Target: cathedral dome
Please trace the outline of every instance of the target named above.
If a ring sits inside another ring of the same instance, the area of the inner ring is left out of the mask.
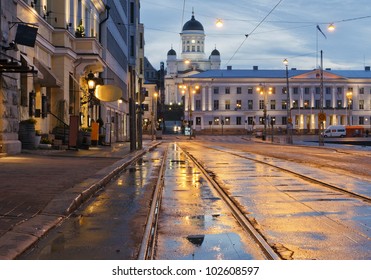
[[[198,21],[195,18],[193,13],[192,16],[191,20],[187,21],[184,25],[182,31],[191,31],[195,30],[200,31],[204,31],[203,25]]]
[[[171,55],[176,55],[176,53],[174,49],[170,49],[167,54],[168,56]]]
[[[216,49],[214,49],[211,53],[211,55],[220,56],[220,52]]]

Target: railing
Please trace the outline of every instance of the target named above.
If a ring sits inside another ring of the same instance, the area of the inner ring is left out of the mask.
[[[58,120],[59,122],[63,124],[62,142],[63,144],[67,144],[68,143],[69,133],[67,134],[66,130],[67,130],[68,127],[69,129],[69,125],[66,123],[56,115],[50,111],[48,113]],[[54,131],[53,132],[54,134]]]

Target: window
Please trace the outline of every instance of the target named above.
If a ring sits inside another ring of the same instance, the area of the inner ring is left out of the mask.
[[[293,87],[293,94],[298,94],[299,92],[299,88],[297,87]]]
[[[230,100],[225,100],[225,110],[230,110]]]
[[[130,23],[133,24],[134,24],[135,14],[135,9],[134,2],[131,2],[130,5]]]
[[[254,118],[255,117],[248,117],[248,125],[255,125]]]
[[[219,100],[214,100],[214,110],[219,110]]]
[[[364,88],[362,87],[360,88],[359,89],[359,94],[364,94]]]
[[[237,100],[236,105],[236,110],[240,110],[242,107],[242,100]]]
[[[321,106],[319,105],[321,104],[320,101],[321,100],[315,100],[315,109],[320,109]]]
[[[214,87],[213,90],[214,95],[215,94],[219,94],[219,87]]]
[[[282,101],[282,110],[287,110],[287,101]]]
[[[201,111],[201,100],[195,100],[195,110],[199,111],[200,109]]]
[[[337,107],[338,109],[342,108],[342,100],[337,100]]]
[[[326,100],[325,103],[326,108],[331,108],[331,100]]]
[[[227,87],[225,89],[225,94],[230,94],[230,89],[231,88]]]
[[[142,109],[145,111],[149,111],[149,104],[142,104]]]
[[[325,90],[326,95],[327,94],[331,94],[331,87],[326,87]]]
[[[284,86],[282,89],[282,94],[286,94],[287,90],[286,86],[285,88]]]
[[[242,118],[240,117],[236,117],[236,125],[241,125],[242,124],[242,120],[241,122]]]
[[[297,109],[299,107],[299,103],[298,100],[293,100],[293,104],[292,108]]]
[[[321,90],[320,87],[315,87],[315,94],[320,94]]]
[[[361,115],[359,118],[359,125],[364,125],[365,124],[364,119],[363,115],[362,117]]]
[[[219,117],[214,117],[214,125],[219,125],[219,121],[220,123]]]
[[[201,125],[201,117],[196,117],[196,125]]]
[[[310,88],[309,87],[305,87],[304,90],[304,94],[309,94],[310,92]]]
[[[253,100],[248,100],[248,110],[253,110]]]
[[[265,105],[264,107],[264,100],[259,100],[259,109],[264,109]]]
[[[343,92],[343,88],[341,87],[337,87],[337,94],[342,94]]]
[[[271,110],[275,110],[276,108],[276,100],[271,100],[270,102],[270,106]]]
[[[281,122],[282,120],[282,125],[287,125],[287,116],[282,116]]]
[[[364,110],[364,100],[359,100],[359,108],[360,110]]]
[[[242,88],[241,87],[237,87],[237,94],[241,94],[242,92]]]
[[[247,90],[248,94],[253,94],[253,88],[251,87],[250,86]]]
[[[308,109],[310,108],[309,104],[310,106],[310,101],[308,100],[304,100],[304,109]]]
[[[225,117],[225,121],[224,124],[226,125],[230,125],[231,124],[230,121],[230,117]]]

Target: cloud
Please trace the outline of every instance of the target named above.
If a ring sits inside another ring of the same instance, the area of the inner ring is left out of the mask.
[[[371,15],[371,7],[368,0],[353,1],[317,0],[284,0],[255,31],[251,33],[261,21],[278,2],[278,0],[254,1],[241,0],[237,1],[185,0],[141,0],[142,21],[145,26],[145,54],[156,68],[161,61],[166,61],[166,55],[172,44],[180,57],[179,43],[182,24],[190,19],[193,6],[196,18],[204,25],[206,35],[205,52],[207,58],[215,47],[221,52],[222,66],[226,67],[228,60],[234,68],[251,68],[253,64],[266,69],[282,68],[282,59],[289,58],[290,66],[300,69],[310,69],[316,67],[317,50],[323,50],[325,67],[330,67],[336,69],[362,69],[364,64],[371,65],[370,31]],[[215,26],[216,18],[224,19],[224,27],[218,30]],[[336,30],[332,33],[327,32],[327,23],[335,22]],[[326,34],[327,40],[316,29],[317,23]],[[183,3],[186,3],[183,17]],[[245,41],[245,33],[250,35]]]

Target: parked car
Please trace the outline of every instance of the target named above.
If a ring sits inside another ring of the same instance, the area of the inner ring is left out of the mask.
[[[326,137],[345,137],[346,135],[346,129],[344,125],[331,125],[324,131],[323,136]]]

